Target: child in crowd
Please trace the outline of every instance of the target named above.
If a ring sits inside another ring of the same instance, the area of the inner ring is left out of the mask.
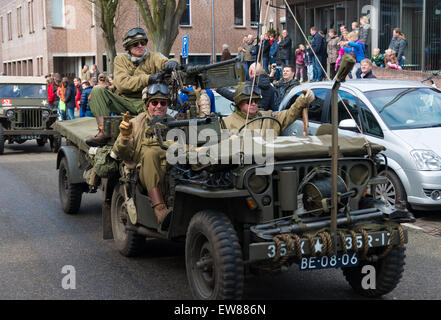
[[[300,80],[304,81],[304,76],[303,72],[305,57],[305,46],[302,44],[300,44],[298,49],[295,51],[296,61],[296,69],[295,78]],[[300,78],[298,78],[299,72],[300,74]]]
[[[305,58],[304,63],[307,68],[307,73],[308,81],[312,80],[313,78],[313,54],[312,49],[311,49],[309,44],[308,43],[306,46],[305,54]],[[308,39],[309,43],[312,41],[312,36],[309,36]]]
[[[392,69],[397,69],[401,70],[403,68],[400,66],[394,50],[390,49],[387,49],[385,52],[384,58],[385,68],[387,69],[391,68]]]
[[[376,66],[380,67],[384,67],[385,66],[384,61],[384,56],[380,53],[380,49],[379,48],[375,48],[373,51],[373,55],[371,58],[371,62],[373,62]]]

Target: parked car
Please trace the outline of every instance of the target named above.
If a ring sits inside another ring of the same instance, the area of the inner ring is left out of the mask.
[[[384,162],[381,174],[387,178],[387,183],[378,185],[371,191],[375,197],[394,205],[399,201],[407,201],[409,208],[417,210],[441,210],[441,91],[418,82],[398,80],[365,79],[367,80],[349,80],[341,85],[338,105],[339,123],[339,134],[352,137],[360,137],[359,127],[369,141],[384,145],[387,149],[384,153],[387,158]],[[313,90],[316,98],[308,110],[309,124],[308,135],[314,135],[318,127],[322,124],[331,122],[330,98],[333,82],[319,82],[306,84],[293,88],[281,103],[279,111],[289,107],[306,87]],[[281,134],[285,135],[302,135],[303,124],[301,119],[296,121]],[[354,119],[350,117],[341,100],[343,100]]]

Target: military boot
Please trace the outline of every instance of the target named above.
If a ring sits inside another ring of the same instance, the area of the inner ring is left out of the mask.
[[[104,122],[104,116],[97,116],[96,119],[98,127],[98,132],[94,137],[88,138],[85,143],[89,146],[94,147],[104,146],[107,142],[108,138],[107,137],[106,138],[103,130]]]
[[[166,219],[165,219],[169,214],[171,211],[165,204],[162,195],[161,191],[158,187],[152,189],[148,191],[151,203],[158,222],[161,226],[161,230],[168,226],[163,225],[163,221],[167,220],[167,224],[169,223],[169,219]]]

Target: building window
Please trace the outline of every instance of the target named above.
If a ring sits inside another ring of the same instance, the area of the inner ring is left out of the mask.
[[[42,29],[45,29],[46,27],[46,0],[40,0],[41,2],[42,19]]]
[[[1,41],[3,44],[4,40],[4,29],[3,20],[3,16],[0,17],[0,21],[1,27],[0,25]]]
[[[191,18],[190,11],[190,0],[187,0],[187,5],[186,3],[187,8],[186,9],[181,17],[179,24],[181,25],[185,25],[187,26],[191,25],[191,21],[190,16]]]
[[[379,47],[383,53],[389,46],[390,42],[392,38],[392,32],[394,28],[400,28],[400,0],[382,0],[380,3],[380,15],[379,19],[380,24],[379,35]]]
[[[7,26],[8,36],[8,40],[12,40],[12,23],[11,12],[8,12],[7,15]]]
[[[64,14],[64,0],[52,0],[52,26],[57,27],[64,27],[65,23]]]
[[[234,0],[234,25],[239,26],[244,26],[244,20],[245,22],[244,15],[244,1],[242,0]]]
[[[95,14],[96,14],[95,11],[95,3],[91,3],[91,17],[92,21],[91,22],[91,26],[94,27],[96,23]]]
[[[33,0],[30,0],[28,3],[28,17],[29,33],[33,33],[35,32],[34,25],[34,11]]]
[[[424,70],[441,70],[441,3],[438,1],[426,1],[425,20],[425,44],[424,51],[425,61]]]
[[[257,26],[259,22],[260,16],[260,10],[259,5],[260,1],[258,0],[250,0],[250,4],[251,6],[250,10],[251,16],[251,26]]]
[[[21,11],[22,13],[22,7],[20,6],[18,7],[17,8],[17,34],[19,38],[23,36],[22,29],[22,16]]]

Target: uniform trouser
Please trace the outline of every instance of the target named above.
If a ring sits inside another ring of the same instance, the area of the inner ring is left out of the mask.
[[[166,159],[166,151],[160,147],[156,145],[143,145],[141,151],[141,164],[139,170],[139,175],[140,181],[147,191],[161,186],[161,182],[163,178],[165,172],[165,168],[164,164]]]
[[[90,108],[92,112],[96,117],[103,116],[108,116],[112,113],[119,115],[128,111],[132,114],[135,115],[143,112],[144,104],[142,99],[126,98],[113,93],[105,88],[99,86],[95,86],[92,90],[90,94]]]

